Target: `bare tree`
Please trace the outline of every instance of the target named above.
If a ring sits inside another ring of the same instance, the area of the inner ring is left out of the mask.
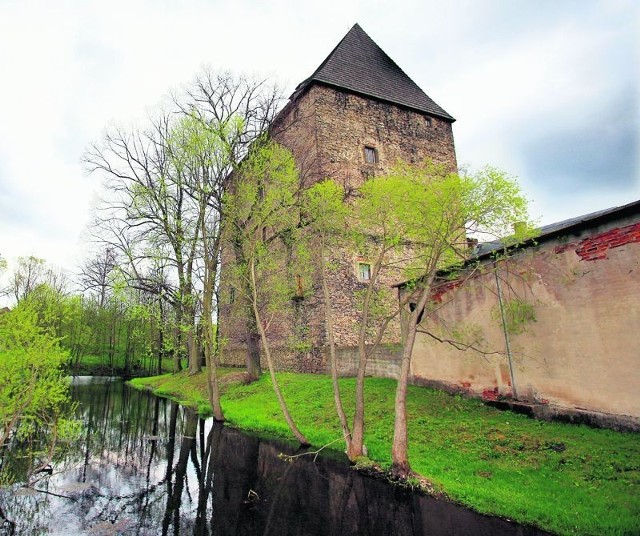
[[[79,276],[81,287],[84,291],[92,291],[97,293],[97,302],[100,307],[104,307],[108,292],[112,284],[110,277],[116,268],[117,259],[114,249],[109,246],[105,246],[103,250],[92,258],[85,261]]]
[[[158,291],[159,282],[149,279],[149,268],[157,261],[172,268],[174,280],[163,290],[175,309],[179,326],[184,333],[192,372],[198,371],[195,339],[195,322],[194,270],[198,261],[199,233],[197,216],[186,195],[184,175],[171,159],[169,146],[172,126],[170,114],[163,114],[145,131],[126,131],[117,129],[107,134],[102,144],[94,146],[85,153],[84,160],[89,171],[103,173],[109,194],[108,204],[104,205],[97,222],[98,234],[111,248],[116,250],[125,262],[122,271],[130,285],[149,291]],[[181,368],[177,357],[173,368],[177,371]]]
[[[10,277],[9,288],[9,292],[13,295],[17,302],[21,301],[29,295],[37,286],[43,282],[46,272],[46,260],[33,256],[19,257],[17,265]]]
[[[266,82],[224,73],[204,72],[174,98],[174,112],[161,114],[144,130],[111,130],[101,143],[89,148],[84,159],[88,171],[102,173],[107,180],[108,198],[99,215],[95,233],[114,250],[122,260],[119,268],[128,284],[145,291],[158,293],[175,309],[189,358],[189,371],[194,374],[200,370],[198,333],[196,329],[199,315],[204,317],[205,354],[211,366],[213,347],[212,323],[213,305],[219,279],[220,249],[220,223],[222,219],[222,201],[231,181],[232,173],[258,135],[268,129],[281,99],[278,90]],[[151,278],[150,266],[162,264],[168,271],[168,278],[161,280]],[[180,370],[180,363],[177,357],[173,369]],[[259,354],[251,357],[259,362]]]

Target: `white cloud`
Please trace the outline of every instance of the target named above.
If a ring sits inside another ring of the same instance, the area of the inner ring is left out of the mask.
[[[596,195],[586,187],[566,198],[541,180],[542,168],[531,167],[530,148],[547,138],[562,139],[585,129],[619,129],[609,116],[620,96],[638,91],[638,7],[630,0],[543,1],[407,1],[403,2],[334,0],[303,6],[290,0],[224,2],[196,0],[186,2],[116,0],[108,2],[39,1],[5,1],[0,4],[0,181],[0,253],[9,257],[34,253],[61,265],[74,266],[83,248],[78,240],[88,219],[90,200],[99,180],[85,175],[79,162],[84,149],[110,125],[141,121],[174,89],[189,81],[203,65],[277,77],[289,91],[312,72],[355,22],[359,23],[431,97],[459,120],[454,126],[459,161],[477,166],[488,163],[504,167],[518,176],[534,201],[534,211],[548,222],[640,198],[640,185]]]

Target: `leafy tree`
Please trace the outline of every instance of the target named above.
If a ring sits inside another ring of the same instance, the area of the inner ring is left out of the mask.
[[[402,246],[403,242],[409,244],[410,257],[404,270],[405,277],[410,280],[411,290],[400,305],[407,317],[400,371],[396,393],[394,435],[392,450],[392,474],[403,479],[411,474],[407,451],[406,394],[416,330],[421,318],[429,314],[428,305],[434,280],[438,271],[443,268],[451,269],[465,261],[469,256],[466,236],[501,237],[509,235],[513,243],[530,236],[530,226],[520,226],[517,237],[511,234],[514,222],[528,222],[527,203],[516,181],[499,170],[487,168],[474,175],[459,175],[449,172],[443,167],[426,163],[419,166],[401,164],[389,175],[371,180],[363,188],[363,196],[375,211],[375,207],[390,207],[392,211],[384,216],[393,225],[396,236],[389,244],[393,247]]]
[[[190,370],[195,373],[198,368],[196,344],[194,340],[195,320],[195,303],[194,272],[197,268],[199,240],[198,216],[187,195],[185,171],[171,156],[170,139],[172,135],[172,120],[170,114],[164,114],[145,131],[133,131],[115,130],[107,134],[101,146],[96,145],[84,155],[88,170],[102,172],[107,179],[111,197],[98,223],[102,238],[124,261],[120,268],[128,284],[142,290],[159,292],[163,282],[148,277],[155,272],[148,269],[157,263],[171,267],[174,283],[163,289],[175,309],[178,322],[184,335],[190,362]],[[179,356],[175,358],[175,371],[181,370]]]
[[[245,155],[248,147],[270,124],[280,99],[278,91],[264,82],[225,73],[203,72],[183,93],[174,98],[175,110],[162,114],[146,129],[127,131],[118,128],[108,133],[101,144],[94,145],[84,156],[88,170],[101,172],[108,180],[109,197],[95,228],[97,236],[121,259],[120,269],[128,285],[160,295],[173,309],[186,345],[190,372],[195,374],[200,367],[197,321],[200,307],[207,307],[206,315],[212,314],[219,260],[219,228],[221,203],[232,170]],[[175,371],[181,369],[179,352],[175,352]],[[158,265],[164,277],[154,278]],[[210,338],[211,332],[208,328],[204,335]]]
[[[364,442],[365,420],[365,406],[364,395],[366,366],[370,356],[382,341],[388,325],[399,313],[392,293],[380,283],[380,277],[384,272],[398,269],[406,259],[399,259],[397,253],[406,254],[405,228],[398,215],[397,207],[384,184],[371,179],[364,184],[352,202],[346,202],[343,189],[332,181],[326,181],[312,186],[306,193],[305,211],[308,218],[307,229],[313,236],[323,295],[335,402],[347,448],[347,454],[352,461],[367,454]],[[358,342],[358,363],[355,392],[355,409],[351,427],[349,427],[342,405],[337,378],[337,368],[330,296],[327,281],[327,273],[330,268],[328,251],[356,251],[372,260],[370,279],[364,289],[358,293],[360,301],[360,321],[357,326]]]
[[[222,198],[233,157],[233,142],[242,134],[243,122],[241,117],[231,117],[225,123],[207,122],[196,116],[184,116],[174,128],[170,144],[172,160],[177,168],[183,168],[188,179],[187,192],[197,208],[202,260],[202,291],[200,299],[202,313],[200,323],[203,339],[203,344],[208,373],[208,380],[210,400],[216,420],[223,421],[224,417],[220,403],[220,394],[217,375],[217,347],[213,324],[214,302],[217,292],[221,244]]]
[[[235,257],[231,277],[239,293],[249,308],[258,331],[274,389],[287,424],[295,437],[303,445],[309,445],[308,441],[296,426],[277,381],[268,334],[268,330],[275,318],[282,319],[291,308],[291,300],[296,291],[292,286],[293,276],[289,268],[308,266],[308,256],[301,234],[298,194],[299,190],[299,180],[293,157],[288,150],[272,141],[267,140],[255,144],[250,153],[238,169],[232,193],[227,196],[226,203],[225,237],[233,250]]]
[[[18,263],[10,279],[9,289],[18,303],[23,299],[41,283],[43,282],[46,268],[45,266],[46,262],[44,259],[32,256],[18,258]]]
[[[485,239],[510,235],[514,222],[527,222],[527,204],[516,182],[498,170],[487,168],[472,176],[460,176],[441,166],[427,162],[416,166],[400,164],[388,175],[370,179],[363,185],[352,203],[345,205],[341,188],[331,181],[317,184],[306,192],[307,228],[312,234],[320,268],[336,406],[347,445],[347,453],[352,460],[366,453],[364,445],[365,409],[364,400],[364,380],[367,360],[383,339],[390,322],[402,312],[407,319],[400,375],[396,395],[392,472],[398,477],[406,477],[411,473],[407,454],[406,391],[409,375],[411,356],[419,319],[429,314],[428,304],[434,279],[439,269],[453,270],[469,258],[467,236],[479,236]],[[331,302],[326,282],[326,274],[328,269],[327,248],[343,247],[350,242],[352,248],[371,259],[371,275],[366,287],[361,293],[361,320],[358,326],[358,367],[356,385],[354,418],[350,430],[343,410],[338,386],[333,337]],[[380,281],[382,274],[397,281],[409,280],[410,290],[399,304]],[[530,237],[531,226],[519,226],[518,236],[508,236],[511,243]]]
[[[173,99],[183,115],[191,120],[191,126],[187,129],[195,134],[192,138],[196,143],[190,144],[192,156],[197,173],[192,174],[191,195],[200,207],[204,264],[203,289],[203,317],[208,320],[210,316],[204,309],[213,309],[212,301],[218,294],[218,277],[221,255],[220,233],[224,207],[222,201],[233,181],[233,174],[254,143],[267,132],[280,106],[282,95],[279,89],[267,81],[229,73],[204,71],[186,88],[186,95]],[[248,380],[257,379],[261,372],[260,363],[259,337],[252,313],[246,315],[248,338],[246,362]],[[205,355],[208,348],[211,355],[220,350],[212,338],[211,323],[207,322],[205,326]],[[214,381],[210,371],[210,385]],[[192,120],[197,120],[201,125],[194,124]],[[204,151],[197,147],[207,147]]]
[[[14,436],[19,439],[30,439],[49,433],[53,446],[58,435],[70,422],[67,415],[69,408],[68,386],[64,378],[63,367],[68,358],[68,352],[62,349],[57,339],[47,330],[38,324],[38,314],[32,305],[26,303],[19,305],[10,312],[0,315],[0,446],[6,446]]]

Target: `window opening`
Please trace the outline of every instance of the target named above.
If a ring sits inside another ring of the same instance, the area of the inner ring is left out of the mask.
[[[358,262],[358,277],[359,281],[364,282],[370,281],[371,277],[371,264],[364,262]]]
[[[374,164],[378,162],[378,157],[376,149],[374,147],[366,146],[365,146],[364,150],[365,162],[369,164]]]

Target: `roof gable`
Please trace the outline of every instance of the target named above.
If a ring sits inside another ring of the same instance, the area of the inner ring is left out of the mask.
[[[299,85],[295,92],[299,94],[313,83],[322,83],[392,103],[452,121],[456,120],[429,97],[404,72],[364,31],[359,25],[355,24],[351,29],[311,76]]]

